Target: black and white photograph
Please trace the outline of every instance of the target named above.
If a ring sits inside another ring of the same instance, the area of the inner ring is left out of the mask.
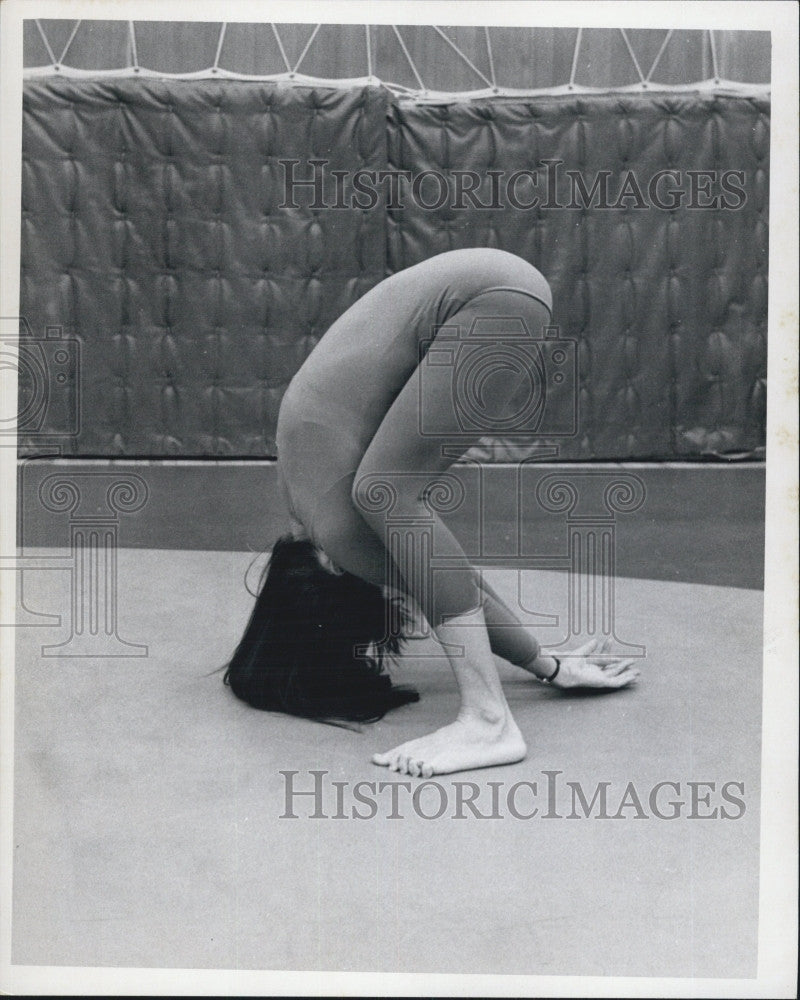
[[[2,159],[0,322],[2,869],[0,989],[8,994],[795,997],[797,970],[797,7],[792,3],[243,3],[6,1],[1,5]]]

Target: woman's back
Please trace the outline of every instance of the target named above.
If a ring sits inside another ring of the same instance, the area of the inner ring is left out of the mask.
[[[474,248],[446,252],[395,274],[366,293],[330,327],[294,377],[285,397],[285,407],[317,415],[323,401],[329,418],[332,412],[347,422],[348,414],[363,433],[375,430],[394,399],[419,364],[425,344],[468,302],[485,291],[508,288],[528,293],[551,308],[550,290],[544,278],[531,264],[510,253],[496,249]]]

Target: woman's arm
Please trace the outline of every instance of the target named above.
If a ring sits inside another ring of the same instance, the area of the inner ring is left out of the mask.
[[[570,652],[557,657],[543,652],[538,641],[518,619],[514,613],[480,574],[476,573],[477,582],[484,596],[483,608],[492,652],[542,680],[549,681],[556,687],[564,689],[575,688],[616,689],[629,685],[641,675],[633,659],[624,660],[605,654],[610,641],[594,640]]]

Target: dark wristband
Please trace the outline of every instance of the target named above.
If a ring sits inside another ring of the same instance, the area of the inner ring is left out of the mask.
[[[561,666],[561,662],[556,656],[551,657],[555,660],[556,664],[555,669],[552,674],[546,677],[542,678],[543,681],[548,682],[552,682],[555,678],[559,672]]]

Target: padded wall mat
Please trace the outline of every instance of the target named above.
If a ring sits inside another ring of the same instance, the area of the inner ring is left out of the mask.
[[[684,457],[761,448],[765,433],[769,104],[766,100],[691,94],[616,95],[483,101],[458,105],[397,104],[390,110],[389,157],[393,169],[437,172],[449,177],[447,201],[439,207],[439,184],[433,176],[389,215],[389,266],[396,271],[444,250],[477,245],[494,246],[519,254],[539,267],[553,286],[555,319],[564,338],[575,340],[579,363],[579,431],[572,439],[553,439],[562,458]],[[471,196],[469,171],[482,181]],[[536,180],[524,176],[520,171],[536,171]]]
[[[298,179],[308,177],[307,161],[318,158],[345,172],[385,165],[385,93],[374,88],[341,89],[208,81],[44,79],[26,82],[24,96],[22,267],[22,311],[37,339],[49,325],[63,328],[62,340],[79,340],[80,434],[61,439],[62,453],[155,456],[171,455],[274,456],[274,430],[280,400],[289,380],[326,329],[357,298],[385,276],[384,213],[313,209],[313,189],[296,187],[290,200],[284,198],[284,171],[294,168]],[[67,410],[73,420],[78,399],[47,407],[23,442],[35,452],[46,432],[64,433]],[[296,168],[283,167],[282,158],[300,161]]]
[[[274,431],[281,396],[293,374],[333,320],[382,277],[449,248],[496,245],[533,261],[551,280],[561,337],[573,342],[578,362],[578,434],[554,442],[562,459],[668,458],[763,451],[765,432],[769,103],[758,98],[663,94],[545,97],[443,105],[398,103],[380,88],[289,87],[258,82],[50,78],[26,81],[24,90],[21,313],[30,325],[31,349],[20,387],[26,410],[20,441],[24,455],[57,449],[63,454],[107,456],[275,456]],[[337,198],[333,171],[410,171],[391,196],[388,183],[368,185],[377,193],[370,207],[315,207],[313,187],[296,187],[286,205],[286,169],[306,180],[314,159],[326,161],[324,203]],[[531,451],[527,444],[502,444],[477,450],[486,459],[516,458]],[[454,189],[456,171],[476,173],[483,186],[474,200]],[[439,208],[436,178],[417,183],[424,170],[442,175],[447,197]],[[510,187],[514,171],[538,171],[538,191],[524,175]]]

